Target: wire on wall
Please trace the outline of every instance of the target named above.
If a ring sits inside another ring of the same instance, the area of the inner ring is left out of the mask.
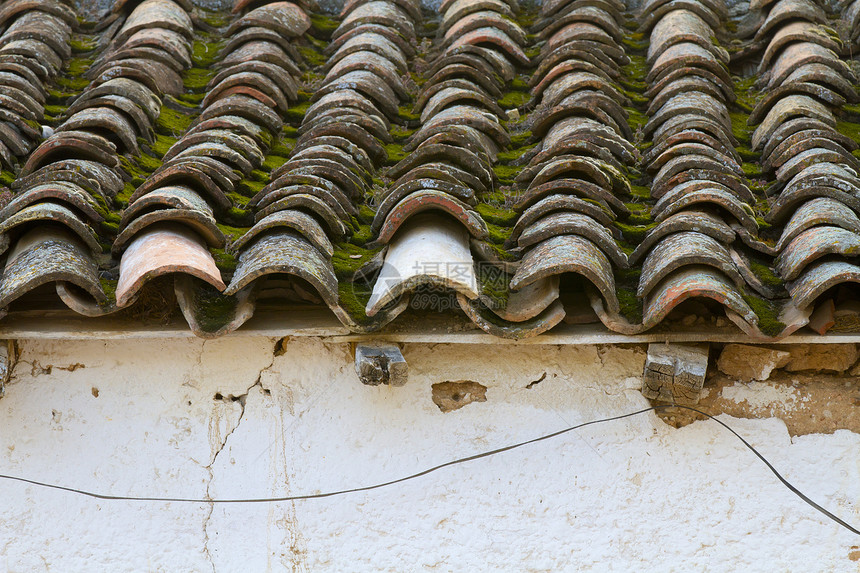
[[[0,474],[0,479],[15,481],[45,488],[73,493],[101,500],[171,503],[220,504],[239,504],[272,503],[318,499],[376,490],[419,478],[445,468],[493,456],[529,445],[554,438],[585,427],[633,417],[649,412],[675,408],[689,410],[716,422],[732,434],[757,457],[761,460],[783,485],[802,500],[834,522],[856,535],[860,535],[860,529],[849,524],[811,499],[783,477],[769,461],[745,439],[727,424],[713,416],[697,408],[680,405],[659,405],[628,413],[586,422],[535,438],[443,463],[416,473],[376,484],[322,493],[260,498],[211,499],[201,498],[127,496],[104,494],[10,475]]]

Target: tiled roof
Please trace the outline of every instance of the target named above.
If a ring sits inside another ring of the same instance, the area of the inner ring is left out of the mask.
[[[613,331],[631,334],[691,321],[735,325],[756,339],[780,338],[811,322],[818,332],[857,325],[860,272],[859,108],[853,54],[860,45],[860,1],[816,4],[809,0],[759,0],[727,6],[724,0],[651,0],[629,7],[617,0],[547,0],[539,6],[519,6],[516,0],[445,0],[432,9],[416,0],[348,0],[337,15],[327,14],[312,0],[295,3],[240,0],[220,11],[184,0],[97,2],[5,0],[0,6],[0,181],[4,186],[0,208],[0,306],[10,312],[64,306],[83,315],[166,313],[176,304],[195,333],[211,337],[236,329],[257,311],[324,304],[353,331],[378,330],[409,308],[462,314],[494,336],[523,337],[545,332],[562,322],[600,321]]]

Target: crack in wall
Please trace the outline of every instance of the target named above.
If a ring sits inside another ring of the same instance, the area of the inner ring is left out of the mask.
[[[255,387],[259,387],[263,392],[267,394],[271,391],[262,385],[262,375],[272,369],[276,358],[279,354],[281,341],[278,341],[269,364],[260,370],[254,383],[247,388],[242,394],[224,396],[216,393],[216,400],[238,403],[240,407],[239,415],[235,423],[226,434],[213,454],[209,463],[202,467],[208,472],[205,494],[205,499],[212,500],[211,487],[215,477],[214,466],[219,456],[225,449],[229,439],[238,428],[244,418],[246,410],[247,397]],[[209,546],[210,541],[209,526],[214,510],[214,503],[209,503],[207,512],[203,521],[203,551],[214,573],[216,571],[215,564]],[[201,350],[199,364],[202,364],[202,355],[203,351],[201,345]]]

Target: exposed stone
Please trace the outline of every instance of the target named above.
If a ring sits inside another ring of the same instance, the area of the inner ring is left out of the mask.
[[[723,349],[717,362],[718,369],[728,376],[742,381],[761,380],[767,380],[774,369],[785,367],[791,358],[791,353],[766,347],[738,344],[727,344]]]
[[[486,402],[486,393],[487,387],[479,383],[472,381],[447,381],[432,385],[432,399],[439,409],[444,413],[459,409],[473,402]]]
[[[649,345],[643,376],[642,394],[647,398],[667,402],[682,404],[698,404],[708,365],[708,344],[671,344],[653,343]]]
[[[394,386],[404,386],[408,377],[408,366],[398,346],[389,344],[383,345],[361,344],[356,347],[355,354],[355,370],[363,384],[375,386],[382,384]]]
[[[799,344],[783,347],[791,354],[790,359],[784,369],[788,371],[814,370],[819,371],[844,372],[857,362],[858,352],[855,344],[823,344],[819,345]]]

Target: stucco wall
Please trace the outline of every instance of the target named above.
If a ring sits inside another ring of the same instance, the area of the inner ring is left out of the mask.
[[[860,539],[834,525],[788,492],[753,455],[713,422],[698,422],[676,430],[650,414],[599,426],[376,491],[294,503],[218,506],[97,500],[0,480],[0,571],[569,571],[687,571],[708,570],[781,571],[860,571]],[[275,352],[275,339],[233,338],[207,342],[196,340],[142,340],[111,342],[19,341],[21,356],[0,406],[0,471],[105,493],[156,496],[251,497],[317,492],[385,481],[452,459],[547,433],[583,421],[647,407],[637,389],[645,355],[639,348],[406,345],[411,380],[403,388],[363,387],[356,379],[349,347],[307,339],[287,340],[285,352]],[[791,438],[779,418],[747,420],[723,416],[802,489],[849,521],[860,523],[860,435],[844,430]],[[487,386],[486,400],[443,414],[430,398],[432,383],[468,380]]]

